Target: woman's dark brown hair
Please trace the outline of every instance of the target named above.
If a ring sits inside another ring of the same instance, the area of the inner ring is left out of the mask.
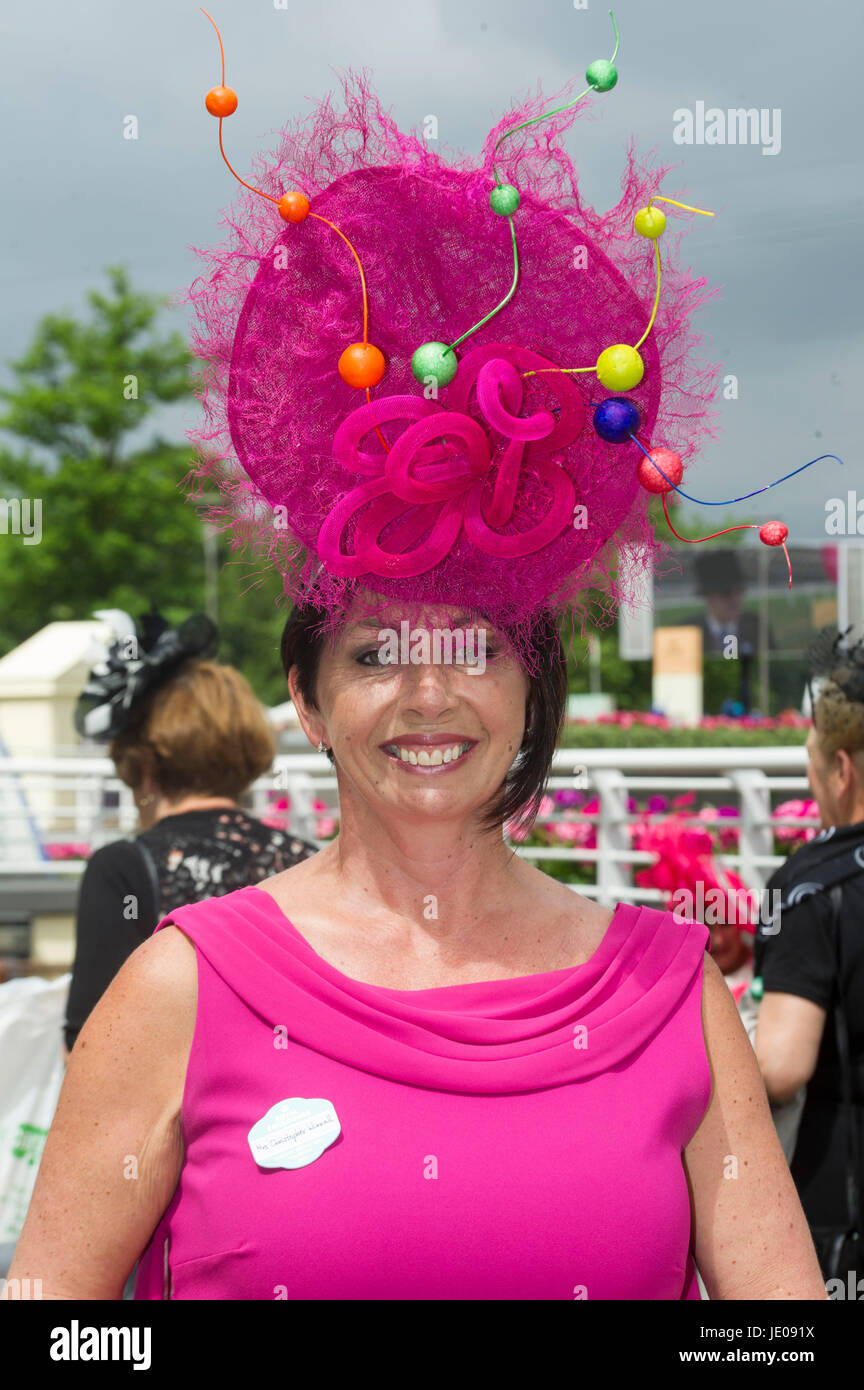
[[[537,815],[563,722],[568,688],[566,661],[556,619],[544,614],[535,625],[531,640],[539,673],[535,678],[529,674],[530,688],[526,703],[526,727],[517,757],[502,786],[485,809],[481,821],[482,829],[491,831],[517,819],[527,832]],[[320,630],[327,616],[313,604],[293,608],[286,622],[281,639],[281,661],[287,678],[292,667],[296,667],[298,688],[306,704],[317,710],[316,686],[320,658],[327,636]],[[332,750],[326,754],[333,763]]]

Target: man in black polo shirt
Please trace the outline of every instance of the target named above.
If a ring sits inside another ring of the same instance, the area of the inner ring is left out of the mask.
[[[857,1176],[859,1188],[864,1188],[860,1163],[864,1150],[864,652],[860,643],[847,649],[835,632],[829,645],[822,633],[810,656],[821,685],[813,702],[814,724],[807,738],[809,780],[824,828],[772,875],[767,888],[781,890],[779,913],[760,924],[754,948],[754,973],[763,987],[755,1047],[769,1099],[776,1105],[789,1101],[803,1083],[808,1087],[791,1168],[810,1227],[845,1229],[850,1222],[846,1183],[851,1134],[842,1096],[834,1011],[839,990],[831,888],[838,883],[843,893],[838,925],[843,964],[842,985],[849,1034],[854,1122],[858,1132]]]

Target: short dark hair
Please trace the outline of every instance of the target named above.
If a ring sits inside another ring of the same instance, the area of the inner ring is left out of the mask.
[[[529,830],[537,816],[564,718],[568,688],[567,665],[557,619],[544,611],[532,628],[531,645],[538,674],[534,677],[526,670],[530,684],[526,705],[526,727],[517,757],[502,786],[487,806],[481,819],[481,829],[490,831],[514,820],[519,821],[524,832]],[[304,700],[311,708],[318,709],[316,690],[320,658],[327,636],[322,626],[326,621],[326,614],[312,603],[294,607],[285,624],[281,640],[281,658],[286,680],[292,667],[297,667],[297,686]],[[332,750],[327,749],[327,757],[334,763]]]

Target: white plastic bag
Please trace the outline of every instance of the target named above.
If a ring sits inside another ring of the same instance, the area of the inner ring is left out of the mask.
[[[51,981],[36,977],[16,978],[0,985],[0,1245],[15,1244],[24,1222],[48,1130],[52,1122],[65,1071],[63,1055],[63,1030],[71,972]]]

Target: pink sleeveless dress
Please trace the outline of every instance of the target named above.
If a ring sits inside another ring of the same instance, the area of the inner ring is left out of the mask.
[[[710,934],[704,926],[658,910],[619,904],[597,952],[583,965],[518,978],[409,991],[371,985],[349,978],[318,955],[265,891],[249,887],[173,911],[155,930],[173,922],[195,945],[198,970],[197,1016],[181,1108],[186,1154],[177,1189],[139,1261],[135,1299],[292,1300],[674,1300],[700,1298],[690,1248],[690,1208],[682,1154],[707,1109],[711,1085],[701,1020],[702,965]],[[263,1166],[250,1145],[249,1130],[281,1101],[308,1101],[331,1140],[294,1166]]]

